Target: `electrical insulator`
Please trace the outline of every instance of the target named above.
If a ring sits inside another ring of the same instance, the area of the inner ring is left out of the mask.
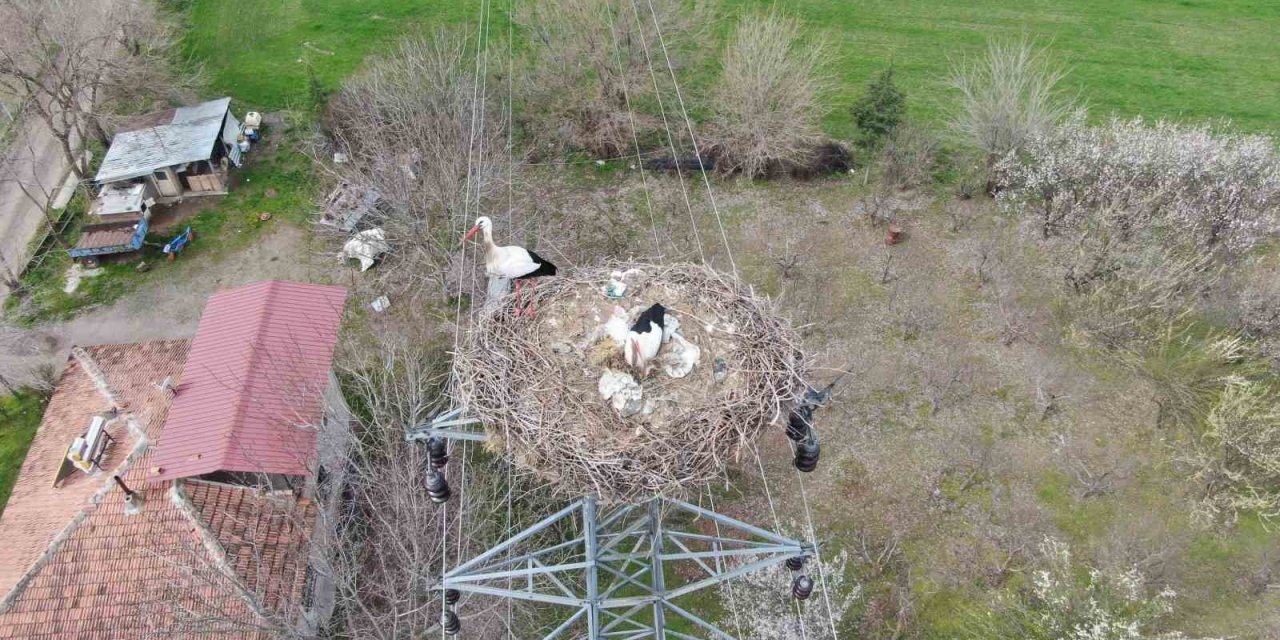
[[[790,570],[796,573],[804,568],[806,558],[803,556],[795,556],[787,559],[785,562],[785,566]]]
[[[456,589],[444,589],[444,600],[447,605],[452,606],[456,604],[460,600],[461,592]]]
[[[430,471],[427,476],[427,492],[431,500],[437,504],[441,504],[449,500],[451,496],[451,491],[447,481],[444,475],[436,471]]]
[[[788,438],[795,442],[799,442],[805,440],[808,436],[811,428],[812,412],[812,408],[802,408],[793,411],[789,414],[786,432]]]
[[[446,634],[450,636],[455,636],[460,632],[461,624],[457,615],[452,611],[447,610],[442,613],[441,620],[441,624]]]
[[[814,586],[813,580],[806,575],[801,574],[794,579],[792,592],[794,597],[799,600],[805,600],[809,598],[812,593]]]
[[[802,472],[811,472],[815,470],[820,456],[820,445],[816,438],[811,438],[797,444],[795,452],[794,464],[797,469]]]
[[[439,437],[432,437],[427,442],[428,449],[429,463],[432,469],[437,470],[443,469],[447,464],[449,460],[446,440]]]

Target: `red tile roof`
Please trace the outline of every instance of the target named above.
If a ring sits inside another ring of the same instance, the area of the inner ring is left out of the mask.
[[[275,620],[291,620],[301,599],[314,506],[289,494],[262,495],[249,488],[194,481],[143,484],[150,455],[147,443],[158,436],[170,405],[168,395],[154,385],[178,373],[188,349],[187,340],[90,347],[82,350],[68,363],[49,405],[0,522],[0,637],[29,639],[268,638]],[[103,462],[104,471],[92,476],[77,472],[56,489],[50,483],[71,439],[82,432],[92,415],[115,405],[121,412],[108,429],[116,439]],[[110,479],[117,473],[144,498],[141,514],[125,514],[123,492]]]
[[[329,380],[332,358],[345,298],[344,288],[270,280],[219,292],[210,298],[200,322],[169,417],[162,432],[152,465],[159,468],[148,480],[163,481],[222,471],[309,475],[315,454],[315,428],[324,410],[321,397]]]

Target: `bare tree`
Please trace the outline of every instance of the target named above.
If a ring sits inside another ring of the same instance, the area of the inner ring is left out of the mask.
[[[408,37],[385,56],[375,58],[348,81],[329,103],[328,122],[338,152],[346,156],[346,163],[328,165],[341,180],[378,194],[382,203],[370,222],[383,228],[394,257],[388,278],[412,289],[444,294],[444,268],[461,232],[470,222],[465,214],[478,215],[479,203],[507,174],[506,131],[495,120],[467,47],[467,35],[458,32],[438,31],[429,35]]]
[[[42,162],[46,162],[29,133],[24,131],[19,134],[0,162],[0,184],[14,185],[26,200],[40,212],[48,236],[60,250],[68,248],[60,233],[64,225],[60,225],[61,211],[54,209],[61,199],[66,204],[81,189],[87,190],[90,182],[86,177],[67,185],[63,179],[49,184],[47,175],[42,178]],[[15,266],[12,270],[13,285],[9,289],[18,290],[18,278],[25,269],[25,265]],[[4,268],[0,264],[0,278],[6,277]],[[71,193],[63,193],[68,187]]]
[[[425,488],[429,469],[424,445],[405,441],[406,425],[422,424],[447,401],[442,391],[448,375],[443,353],[423,348],[410,340],[387,336],[375,347],[368,343],[347,345],[343,374],[357,419],[340,488],[321,509],[326,529],[334,532],[329,571],[339,605],[332,631],[343,637],[399,639],[439,633],[440,593],[432,589],[445,565],[453,565],[484,550],[507,536],[507,489],[512,489],[513,528],[532,520],[546,504],[521,481],[508,485],[505,465],[499,465],[478,446],[452,445],[446,474],[454,493],[447,507],[431,503]],[[469,636],[501,637],[507,604],[481,597],[465,596],[458,609]],[[516,608],[517,623],[527,623],[528,612]]]
[[[985,55],[980,58],[957,63],[953,66],[951,84],[961,95],[959,106],[952,120],[952,127],[957,134],[985,154],[988,171],[992,169],[999,160],[1022,147],[1030,137],[1047,130],[1062,120],[1071,109],[1059,86],[1066,71],[1050,58],[1048,51],[1025,38],[1012,41],[989,41]]]
[[[823,95],[831,83],[827,73],[828,55],[821,44],[802,38],[804,30],[797,19],[775,14],[743,16],[723,52],[721,77],[713,92],[713,149],[719,171],[756,177],[803,164],[822,140],[821,119],[825,112]]]
[[[590,0],[549,0],[524,4],[518,21],[530,34],[531,47],[527,73],[522,82],[524,123],[536,142],[583,150],[604,158],[633,152],[635,135],[642,138],[660,124],[655,101],[656,86],[665,76],[667,55],[675,56],[672,63],[680,64],[688,56],[704,11],[701,1],[667,0],[635,0],[613,3]]]
[[[51,389],[57,372],[49,363],[46,357],[53,342],[50,337],[37,331],[17,327],[0,320],[0,390],[11,393],[23,388],[32,388],[42,390]]]
[[[110,126],[121,116],[151,105],[155,98],[191,85],[167,72],[174,41],[172,28],[163,21],[152,3],[133,0],[87,3],[64,0],[0,0],[0,22],[8,25],[0,44],[0,90],[20,99],[58,141],[67,162],[77,176],[86,177],[88,164],[78,147],[93,138],[108,144]]]

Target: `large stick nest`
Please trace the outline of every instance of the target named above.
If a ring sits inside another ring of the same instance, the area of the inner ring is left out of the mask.
[[[498,450],[508,444],[514,463],[548,481],[563,496],[595,495],[606,501],[635,501],[657,494],[680,496],[695,493],[706,483],[722,476],[726,467],[795,401],[803,389],[802,355],[796,333],[761,296],[706,267],[684,264],[671,266],[630,264],[562,270],[559,276],[541,280],[531,294],[527,287],[523,296],[537,310],[535,316],[517,315],[513,296],[506,296],[491,313],[481,314],[455,357],[459,388],[471,412],[481,420]],[[621,308],[628,309],[627,324],[652,303],[661,303],[679,320],[681,336],[701,352],[693,371],[684,377],[673,378],[659,366],[641,381],[644,410],[626,416],[601,395],[600,378],[609,370],[640,375],[625,364],[619,343],[605,332],[605,325]],[[628,268],[626,296],[615,302],[602,293],[612,273]]]

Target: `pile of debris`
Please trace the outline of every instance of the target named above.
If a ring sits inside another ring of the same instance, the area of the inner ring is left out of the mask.
[[[477,320],[456,357],[456,369],[467,408],[483,421],[497,450],[510,452],[514,463],[539,475],[565,496],[592,494],[606,501],[632,501],[658,494],[676,497],[697,493],[707,482],[722,476],[726,466],[804,392],[798,336],[765,300],[732,279],[702,266],[632,264],[562,270],[559,276],[542,280],[524,302],[537,313],[524,315],[510,296]],[[657,302],[667,309],[659,352],[641,368],[628,363],[623,346],[637,316]]]

